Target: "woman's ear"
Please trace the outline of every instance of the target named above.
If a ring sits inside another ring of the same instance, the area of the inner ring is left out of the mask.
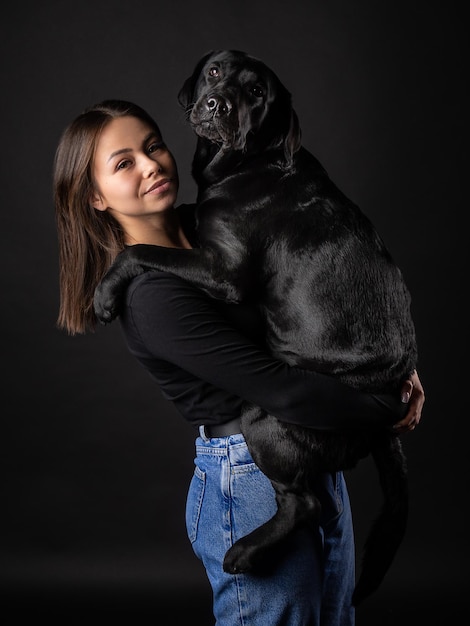
[[[93,208],[99,211],[105,211],[107,210],[107,206],[105,202],[103,200],[98,192],[94,192],[91,197],[90,199],[90,203]]]

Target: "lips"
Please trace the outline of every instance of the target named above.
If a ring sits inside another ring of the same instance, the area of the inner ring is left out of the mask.
[[[145,194],[154,193],[156,194],[161,193],[167,190],[170,185],[172,179],[166,178],[158,181],[153,184],[145,193]]]

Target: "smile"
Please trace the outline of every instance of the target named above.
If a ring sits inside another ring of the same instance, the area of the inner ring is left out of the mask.
[[[171,184],[171,179],[162,179],[153,184],[145,193],[146,194],[157,194],[162,193],[168,190]]]

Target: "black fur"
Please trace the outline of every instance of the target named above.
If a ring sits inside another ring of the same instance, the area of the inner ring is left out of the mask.
[[[400,387],[416,366],[417,352],[409,295],[401,274],[368,218],[334,185],[316,158],[301,145],[300,130],[289,92],[266,65],[240,51],[214,51],[202,58],[180,91],[179,99],[198,138],[192,170],[199,189],[197,217],[200,249],[187,251],[141,245],[133,246],[120,255],[96,293],[95,310],[101,321],[109,321],[117,315],[122,291],[132,276],[151,268],[170,270],[201,287],[212,296],[238,302],[247,297],[259,304],[266,321],[266,340],[272,353],[287,362],[339,377],[342,381],[369,392],[399,394]],[[359,460],[371,452],[379,474],[385,504],[368,537],[360,576],[352,601],[356,605],[379,586],[394,557],[406,529],[408,503],[406,465],[399,438],[387,430],[339,433],[320,431],[284,424],[253,406],[242,416],[242,429],[255,462],[271,480],[276,492],[278,511],[270,521],[234,544],[225,556],[224,569],[231,573],[251,571],[299,524],[317,522],[320,505],[311,487],[318,472],[344,470],[355,466]]]

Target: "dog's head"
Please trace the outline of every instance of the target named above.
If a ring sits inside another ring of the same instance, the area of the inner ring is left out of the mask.
[[[179,104],[185,108],[190,124],[199,137],[219,146],[224,151],[235,150],[251,154],[255,154],[274,148],[283,148],[287,163],[291,163],[293,154],[300,148],[301,135],[297,116],[292,106],[291,95],[273,71],[259,60],[243,52],[235,50],[220,50],[208,52],[197,64],[192,74],[185,82],[178,95]]]

